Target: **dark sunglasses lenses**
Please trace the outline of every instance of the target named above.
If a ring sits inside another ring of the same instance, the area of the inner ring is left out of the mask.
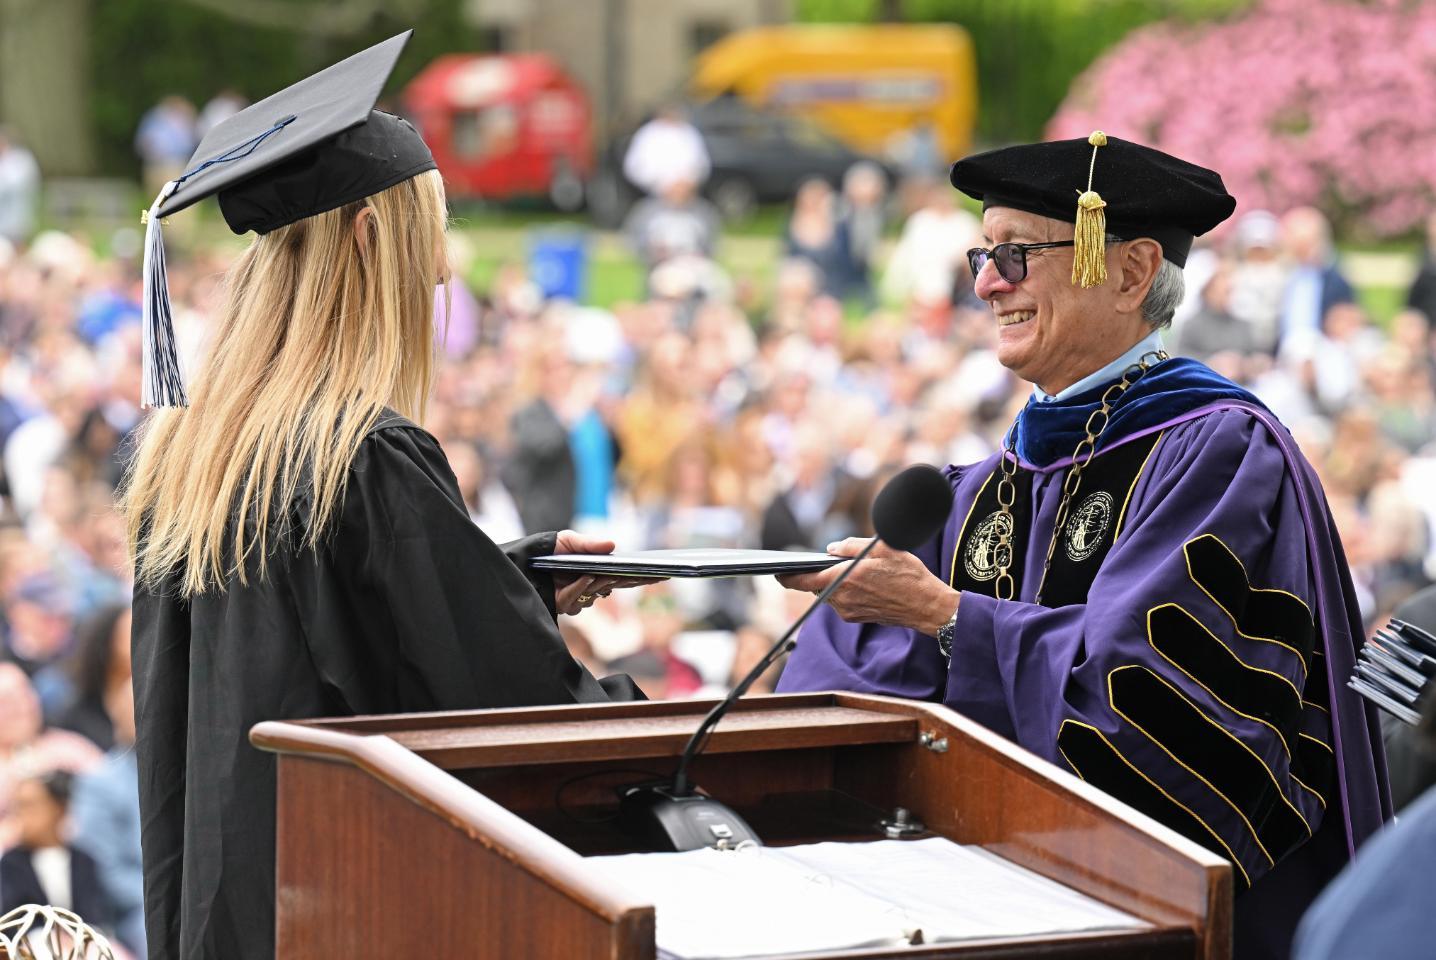
[[[993,260],[1000,276],[1009,283],[1017,283],[1026,278],[1026,252],[1022,244],[1002,243],[990,250],[983,248],[972,248],[967,254],[971,270],[975,279],[989,260]]]

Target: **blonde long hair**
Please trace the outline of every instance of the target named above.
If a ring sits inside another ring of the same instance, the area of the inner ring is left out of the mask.
[[[230,269],[211,350],[196,379],[190,408],[157,410],[147,418],[121,499],[137,581],[152,588],[173,574],[184,596],[222,589],[231,574],[247,584],[250,562],[257,560],[258,578],[265,577],[272,531],[289,538],[288,507],[302,490],[312,495],[312,519],[298,544],[315,547],[342,503],[348,469],[362,439],[386,405],[415,420],[423,417],[434,371],[434,296],[436,279],[443,274],[444,191],[439,174],[431,170],[357,202],[295,222],[256,239]],[[362,251],[354,218],[368,206]]]

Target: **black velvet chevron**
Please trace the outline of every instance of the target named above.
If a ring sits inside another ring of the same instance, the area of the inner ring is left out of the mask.
[[[1275,861],[1312,836],[1307,824],[1278,787],[1275,775],[1258,756],[1203,712],[1181,692],[1147,668],[1139,666],[1118,667],[1109,674],[1109,689],[1113,710],[1197,776],[1209,784],[1246,818],[1263,848]]]
[[[1234,875],[1239,892],[1251,884],[1245,868],[1212,828],[1141,773],[1128,761],[1097,731],[1091,727],[1068,720],[1063,723],[1058,736],[1058,748],[1069,764],[1083,779],[1173,830],[1232,862],[1237,870]]]
[[[1307,606],[1294,596],[1278,590],[1253,589],[1239,560],[1217,537],[1209,534],[1195,538],[1184,546],[1192,579],[1202,588],[1236,621],[1237,629],[1247,636],[1273,640],[1297,649],[1305,668],[1310,669],[1315,633],[1313,618]]]
[[[1294,753],[1302,709],[1301,698],[1296,688],[1277,674],[1248,665],[1191,614],[1180,606],[1169,604],[1152,609],[1148,615],[1149,640],[1156,650],[1230,709],[1239,714],[1265,722],[1276,730],[1290,755]]]

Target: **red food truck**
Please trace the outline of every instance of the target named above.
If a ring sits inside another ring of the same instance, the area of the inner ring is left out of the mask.
[[[504,200],[544,196],[562,210],[576,210],[584,201],[584,185],[592,172],[591,111],[582,89],[551,60],[542,54],[502,55],[458,55],[441,56],[423,70],[402,92],[403,106],[431,148],[452,197]]]

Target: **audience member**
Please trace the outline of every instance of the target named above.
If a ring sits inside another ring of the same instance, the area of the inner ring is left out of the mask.
[[[709,155],[701,134],[688,120],[680,106],[671,103],[659,109],[654,117],[636,131],[626,151],[623,162],[623,171],[629,181],[651,196],[666,194],[673,183],[687,183],[692,190],[706,181],[711,169]]]
[[[15,133],[8,128],[0,127],[0,242],[18,248],[27,243],[34,232],[40,193],[40,169],[32,153],[20,143]]]
[[[1282,299],[1288,280],[1288,266],[1281,259],[1281,229],[1279,219],[1265,210],[1255,210],[1244,215],[1236,221],[1234,241],[1234,264],[1231,269],[1227,311],[1247,326],[1240,342],[1232,347],[1244,353],[1259,352],[1271,353],[1277,347]]]
[[[1236,274],[1231,268],[1221,267],[1210,279],[1200,293],[1200,306],[1197,312],[1186,321],[1177,340],[1177,350],[1183,355],[1209,362],[1214,354],[1232,350],[1243,355],[1253,353],[1258,340],[1255,324],[1236,315],[1233,308],[1235,294]]]
[[[562,416],[571,380],[571,365],[559,346],[550,344],[543,347],[533,356],[531,366],[535,387],[532,399],[514,413],[510,427],[512,448],[504,470],[504,482],[515,498],[526,533],[566,529],[572,524],[575,507],[575,471],[567,426]]]
[[[1407,293],[1406,304],[1409,308],[1420,311],[1425,317],[1428,323],[1436,322],[1436,211],[1428,216],[1425,225],[1424,246],[1418,271]]]
[[[855,298],[869,310],[877,304],[871,276],[887,224],[887,178],[879,166],[866,160],[853,165],[844,174],[838,213],[839,227],[846,238],[848,259],[847,272],[849,283],[842,293],[844,297]]]
[[[112,930],[117,911],[101,881],[93,858],[70,844],[65,835],[65,823],[70,803],[73,776],[65,771],[55,771],[23,779],[15,785],[12,804],[17,831],[17,842],[0,857],[0,915],[27,904],[49,905],[72,911],[97,930]]]
[[[53,720],[54,727],[80,734],[102,750],[109,750],[116,744],[116,734],[108,705],[120,690],[131,687],[130,637],[130,614],[129,603],[108,606],[91,615],[78,626],[74,655],[68,665],[71,693]]]
[[[196,112],[192,103],[179,95],[167,95],[142,116],[135,137],[135,149],[142,165],[147,196],[157,195],[162,185],[180,175],[198,143],[196,135]]]
[[[665,263],[683,257],[711,258],[715,254],[721,223],[717,210],[698,194],[696,180],[675,177],[665,182],[660,192],[637,203],[629,214],[624,227],[630,246],[649,274]]]
[[[944,309],[958,300],[957,293],[970,289],[972,277],[967,270],[965,256],[967,250],[981,244],[981,225],[976,216],[958,205],[955,192],[944,181],[924,181],[920,188],[921,205],[906,221],[896,246],[889,259],[882,283],[883,297],[891,302],[907,305],[914,303]]]
[[[1320,331],[1323,320],[1333,306],[1354,301],[1354,291],[1337,264],[1327,218],[1315,208],[1303,207],[1288,212],[1281,220],[1282,241],[1289,261],[1290,270],[1281,301],[1278,337],[1283,341],[1294,335]]]
[[[19,826],[10,807],[15,783],[25,778],[54,770],[78,773],[92,768],[100,758],[100,751],[81,736],[65,731],[44,728],[38,699],[24,674],[14,664],[0,663],[0,850],[15,842]]]
[[[75,845],[89,854],[96,864],[99,879],[115,909],[115,932],[120,942],[140,959],[146,955],[141,855],[133,691],[129,681],[110,685],[104,695],[104,708],[113,733],[114,744],[97,766],[76,778],[71,811]]]
[[[834,194],[829,184],[820,178],[813,178],[803,182],[798,188],[792,214],[785,229],[784,256],[803,258],[812,263],[818,272],[822,292],[831,297],[841,298],[855,283],[846,224],[838,219]]]

